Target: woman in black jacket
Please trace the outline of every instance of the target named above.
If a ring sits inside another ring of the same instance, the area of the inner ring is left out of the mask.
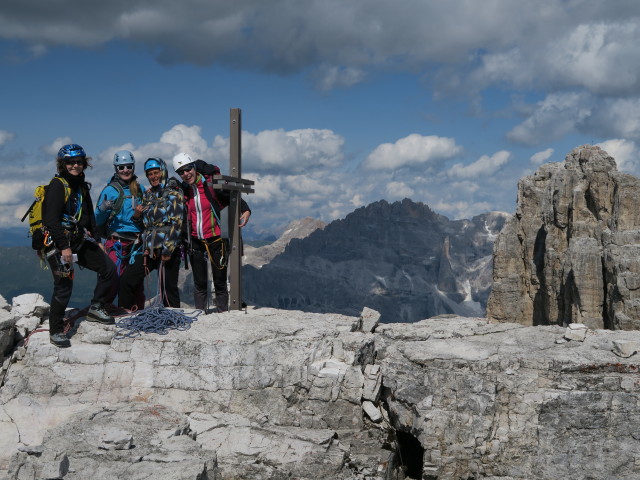
[[[94,238],[96,227],[93,204],[89,193],[90,185],[85,180],[84,170],[87,168],[89,159],[81,146],[74,144],[62,146],[57,155],[57,173],[48,186],[44,197],[42,218],[45,241],[44,253],[53,273],[54,284],[49,317],[51,343],[59,347],[70,347],[70,342],[64,331],[64,314],[72,293],[73,283],[73,262],[76,261],[81,266],[97,272],[97,282],[91,304],[86,319],[108,325],[115,324],[114,319],[104,310],[104,304],[107,300],[115,271],[115,266],[101,248]]]

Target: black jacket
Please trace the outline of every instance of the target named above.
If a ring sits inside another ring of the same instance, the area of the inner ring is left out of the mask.
[[[81,245],[85,229],[95,237],[96,224],[93,205],[90,195],[90,185],[85,180],[84,174],[77,176],[64,172],[56,176],[64,178],[68,182],[70,189],[69,199],[65,202],[65,187],[59,179],[52,179],[46,190],[43,205],[43,226],[49,233],[56,247],[60,251],[67,248],[76,248]],[[69,230],[62,223],[64,214],[72,215],[76,212],[77,202],[81,197],[81,212],[76,228]]]

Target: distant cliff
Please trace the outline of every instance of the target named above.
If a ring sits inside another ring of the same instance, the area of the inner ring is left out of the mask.
[[[336,221],[302,239],[293,239],[282,253],[260,269],[245,265],[243,272],[244,298],[252,305],[316,312],[331,312],[356,315],[365,305],[381,312],[383,322],[411,322],[445,313],[472,316],[483,316],[491,282],[491,257],[494,239],[508,216],[502,213],[488,213],[466,220],[453,221],[435,213],[426,205],[407,200],[391,203],[380,201],[358,209],[342,220]]]
[[[597,146],[586,145],[574,149],[566,157],[564,163],[544,164],[534,175],[523,178],[519,183],[516,213],[508,221],[495,243],[493,285],[487,308],[487,316],[492,319],[529,325],[583,323],[593,328],[640,330],[640,179],[617,171],[615,160]]]

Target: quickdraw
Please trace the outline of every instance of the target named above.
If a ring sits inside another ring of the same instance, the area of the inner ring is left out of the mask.
[[[219,237],[213,241],[213,243],[222,242],[221,247],[221,254],[220,259],[219,266],[214,263],[213,256],[209,248],[209,243],[206,239],[202,240],[205,246],[209,260],[211,265],[215,265],[217,269],[221,270],[225,268],[227,264],[226,263],[225,247],[225,243],[222,238],[223,237]]]

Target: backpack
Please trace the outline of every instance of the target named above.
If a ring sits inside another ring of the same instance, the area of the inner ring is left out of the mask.
[[[110,186],[116,189],[118,195],[114,203],[111,208],[111,211],[107,219],[104,224],[97,227],[97,230],[100,236],[104,237],[108,237],[109,232],[108,230],[109,226],[114,218],[119,214],[123,207],[126,198],[124,190],[121,184],[117,180],[112,180],[107,184],[106,188]],[[142,199],[142,193],[141,191],[137,198],[141,201]]]
[[[44,246],[44,233],[42,227],[42,208],[43,202],[48,185],[49,184],[37,186],[34,191],[34,195],[35,199],[29,208],[23,216],[20,222],[24,222],[28,215],[29,219],[29,230],[27,236],[32,238],[32,248],[35,250],[41,250]],[[52,177],[61,181],[64,187],[64,199],[65,203],[68,202],[71,192],[71,188],[68,183],[64,178],[57,176]]]
[[[115,181],[111,181],[107,186],[111,186],[115,188],[118,192],[118,196],[115,202],[112,207],[110,215],[105,223],[105,227],[109,227],[108,226],[116,215],[120,212],[124,204],[125,197],[124,190],[122,186],[119,182]]]

